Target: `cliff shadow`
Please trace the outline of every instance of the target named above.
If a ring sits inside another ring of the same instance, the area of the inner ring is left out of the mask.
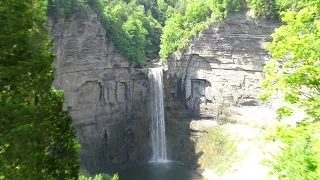
[[[199,109],[192,109],[188,108],[187,101],[185,97],[185,89],[181,86],[183,80],[176,77],[168,77],[165,71],[164,75],[165,113],[167,144],[168,156],[170,160],[182,162],[184,165],[193,170],[198,174],[201,174],[202,171],[199,163],[199,159],[203,154],[202,150],[196,149],[196,145],[197,139],[206,132],[202,130],[193,129],[191,124],[193,120],[199,119],[201,118]]]

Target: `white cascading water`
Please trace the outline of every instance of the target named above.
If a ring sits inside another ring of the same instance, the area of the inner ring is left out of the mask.
[[[162,68],[150,68],[149,71],[148,75],[150,88],[150,97],[149,104],[151,120],[150,125],[151,140],[152,150],[152,157],[151,161],[154,162],[167,162],[166,145],[165,125],[164,114],[163,90],[162,73]]]

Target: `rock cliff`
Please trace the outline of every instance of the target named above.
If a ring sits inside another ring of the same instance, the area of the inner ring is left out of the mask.
[[[228,107],[255,106],[261,105],[257,97],[260,90],[260,85],[261,81],[264,77],[263,68],[265,61],[270,58],[268,54],[263,47],[268,40],[270,40],[270,35],[279,24],[262,20],[252,19],[245,16],[245,14],[239,14],[228,17],[219,23],[213,23],[206,29],[198,35],[193,38],[183,50],[172,55],[167,64],[168,69],[165,81],[166,93],[166,114],[168,134],[172,158],[185,162],[187,164],[194,166],[198,156],[194,152],[193,134],[198,133],[190,127],[190,120],[195,119],[221,120],[221,116],[227,114],[224,110]]]
[[[135,69],[133,64],[125,58],[107,37],[97,15],[93,13],[86,19],[50,20],[46,23],[54,42],[52,50],[57,56],[54,63],[56,68],[54,86],[59,89],[63,89],[65,93],[65,109],[69,110],[73,118],[78,140],[82,147],[79,153],[82,167],[91,173],[117,171],[117,168],[147,162],[149,149],[148,86],[147,71]],[[206,30],[194,37],[184,49],[170,58],[167,63],[168,69],[164,74],[166,129],[168,144],[168,153],[171,159],[181,161],[190,166],[197,168],[197,159],[201,154],[195,154],[195,141],[197,134],[202,133],[191,127],[190,121],[199,119],[218,120],[225,112],[224,107],[258,106],[260,103],[257,97],[263,77],[263,65],[269,58],[268,53],[263,49],[263,45],[270,39],[270,35],[278,25],[272,22],[247,18],[244,14],[239,14],[230,17],[219,23],[212,23]]]
[[[54,41],[52,51],[57,55],[54,64],[56,68],[55,75],[54,86],[59,89],[63,89],[65,94],[65,108],[69,110],[74,120],[74,125],[77,132],[77,139],[82,147],[80,153],[81,165],[87,170],[92,173],[107,171],[116,171],[117,167],[125,166],[139,162],[143,162],[147,160],[146,154],[148,146],[148,139],[147,82],[147,76],[141,72],[136,70],[130,62],[125,58],[121,54],[109,40],[106,36],[106,33],[99,21],[99,17],[95,14],[91,14],[87,19],[50,20],[46,23],[50,30],[50,34]]]

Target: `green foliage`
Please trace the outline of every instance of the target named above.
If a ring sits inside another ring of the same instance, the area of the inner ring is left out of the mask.
[[[265,19],[274,20],[279,20],[281,12],[289,10],[298,11],[305,7],[311,7],[319,5],[319,0],[267,0],[269,1],[263,0],[247,0],[248,4],[249,7],[253,10],[256,17],[265,18]]]
[[[283,106],[281,107],[276,110],[277,118],[279,120],[280,120],[284,117],[286,117],[292,115],[293,111],[292,113],[292,109],[286,106]]]
[[[276,0],[276,4],[278,8],[279,12],[285,11],[287,10],[298,11],[304,8],[309,7],[315,7],[319,6],[319,0]]]
[[[320,124],[301,124],[296,128],[281,126],[277,127],[276,133],[269,137],[275,140],[280,140],[282,144],[280,147],[280,150],[272,154],[272,159],[264,160],[263,163],[271,168],[271,173],[277,173],[280,180],[284,179],[295,180],[315,180],[320,179],[320,151],[319,140]]]
[[[263,0],[248,0],[249,7],[254,10],[255,16],[258,17],[270,20],[273,19],[279,19],[278,8],[276,5],[276,0],[267,0],[269,1]]]
[[[267,63],[264,69],[266,77],[262,84],[264,91],[259,95],[263,100],[267,100],[276,91],[282,92],[284,96],[284,101],[304,110],[307,116],[304,120],[297,124],[296,127],[281,127],[277,129],[274,139],[279,139],[282,143],[280,151],[273,155],[273,159],[264,162],[273,169],[273,173],[276,173],[280,179],[289,179],[298,180],[302,179],[311,180],[320,179],[320,170],[319,166],[320,162],[319,134],[320,128],[319,124],[320,118],[320,59],[320,0],[307,0],[301,1],[287,0],[285,1],[276,1],[279,10],[286,10],[286,12],[282,12],[282,21],[286,24],[275,30],[272,35],[273,41],[266,46],[274,60]],[[293,110],[285,106],[280,108],[277,112],[280,119],[285,116],[291,115]]]
[[[167,6],[166,6],[167,4],[160,0],[136,0],[137,4],[139,5],[143,5],[146,12],[151,12],[152,17],[157,20],[160,24],[164,25],[164,23],[166,19],[165,14]]]
[[[109,37],[121,51],[124,55],[133,61],[138,65],[145,65],[147,57],[158,53],[159,49],[161,31],[162,27],[160,23],[164,23],[164,14],[159,10],[162,8],[158,8],[157,1],[151,0],[147,1],[137,0],[139,1],[123,0],[109,0],[105,1],[99,0],[49,0],[47,15],[56,18],[68,18],[72,17],[81,18],[87,18],[91,10],[96,12],[100,15],[100,19],[103,26],[106,30],[107,37]],[[158,22],[154,17],[159,18]]]
[[[217,19],[220,19],[226,17],[231,13],[233,13],[239,11],[243,8],[244,8],[242,3],[241,5],[239,0],[209,0],[211,1],[207,1],[207,2],[209,6],[212,10],[213,12],[213,17]]]
[[[144,65],[146,62],[147,56],[159,52],[159,47],[161,30],[161,26],[159,22],[153,18],[151,10],[145,10],[144,6],[138,4],[134,1],[129,2],[121,1],[115,1],[111,0],[104,3],[96,0],[93,0],[88,4],[101,15],[101,22],[103,26],[107,31],[107,35],[115,44],[122,52],[127,57],[132,60],[139,65]]]
[[[138,64],[144,65],[146,61],[146,55],[159,51],[159,38],[161,31],[161,26],[152,16],[150,12],[145,12],[143,6],[138,6],[134,1],[129,3],[118,1],[116,5],[111,3],[107,4],[104,11],[105,19],[108,23],[104,23],[106,28],[107,32],[118,47],[121,49],[124,54]]]
[[[239,157],[237,146],[237,142],[235,138],[230,135],[223,126],[218,126],[216,127],[206,129],[206,133],[202,136],[197,141],[196,149],[197,153],[203,153],[198,162],[203,166],[214,170],[221,175],[226,172]]]
[[[62,18],[79,17],[83,18],[87,17],[89,12],[89,8],[86,3],[86,0],[48,0],[48,2],[47,15],[51,17],[58,18]]]
[[[278,90],[284,93],[285,101],[290,103],[298,107],[304,108],[306,113],[315,121],[320,121],[320,75],[320,68],[319,64],[320,54],[319,50],[320,46],[320,31],[319,8],[312,7],[300,10],[299,12],[295,12],[291,11],[284,13],[282,18],[286,25],[276,29],[274,34],[272,35],[273,41],[266,46],[273,58],[280,58],[284,60],[279,61],[273,60],[267,63],[264,70],[267,76],[262,85],[265,90],[261,96],[264,99],[271,96],[274,91]]]
[[[69,17],[74,16],[79,17],[88,16],[87,4],[100,15],[101,20],[103,27],[107,30],[107,35],[121,51],[124,55],[139,65],[145,65],[147,57],[155,56],[159,53],[161,58],[164,59],[173,52],[184,47],[190,38],[205,28],[213,18],[218,20],[224,17],[229,13],[239,11],[242,7],[238,0],[173,0],[169,1],[161,0],[108,0],[104,1],[100,0],[49,0],[48,14],[55,17]]]
[[[239,1],[233,0],[181,0],[176,2],[175,9],[171,7],[167,8],[167,17],[161,38],[160,52],[160,56],[163,61],[169,54],[170,54],[184,47],[190,38],[195,35],[202,30],[211,22],[212,18],[217,19],[221,19],[229,13],[233,12],[238,11],[242,8]]]
[[[119,178],[118,174],[114,174],[113,176],[110,176],[106,174],[99,174],[97,175],[93,176],[95,177],[89,177],[82,175],[79,176],[79,180],[119,180]]]
[[[46,1],[37,0],[20,2],[13,0],[1,0],[0,5],[0,104],[0,120],[1,124],[0,129],[0,178],[5,179],[77,179],[78,175],[78,162],[77,153],[78,145],[74,140],[75,134],[72,124],[72,120],[65,111],[62,111],[63,95],[61,91],[54,90],[51,86],[53,79],[53,70],[52,63],[55,56],[48,51],[51,47],[51,43],[48,39],[48,34],[46,30],[43,26],[45,19]]]

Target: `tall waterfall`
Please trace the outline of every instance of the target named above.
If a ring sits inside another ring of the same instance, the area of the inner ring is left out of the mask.
[[[151,120],[150,127],[151,136],[152,154],[152,161],[157,162],[162,162],[167,161],[166,146],[165,126],[164,115],[163,90],[162,73],[162,69],[160,68],[150,68],[149,71],[148,75],[150,88],[150,97],[149,104]]]

